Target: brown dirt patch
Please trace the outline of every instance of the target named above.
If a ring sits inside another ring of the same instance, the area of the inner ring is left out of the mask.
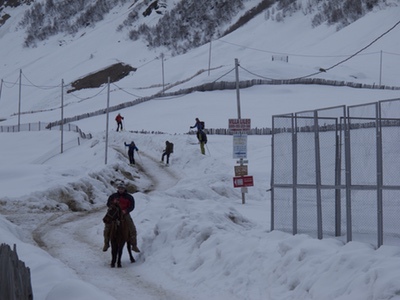
[[[92,73],[71,83],[72,89],[67,90],[67,93],[87,88],[95,88],[99,87],[103,84],[108,83],[108,78],[110,78],[110,82],[116,82],[120,80],[126,76],[131,72],[138,69],[123,63],[117,63],[104,69],[94,73]]]

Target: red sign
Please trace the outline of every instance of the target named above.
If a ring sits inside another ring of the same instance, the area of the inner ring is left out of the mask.
[[[233,183],[235,188],[238,187],[242,187],[253,186],[253,176],[241,176],[237,177],[233,177]]]
[[[249,131],[251,128],[251,119],[229,119],[229,129],[232,131]]]

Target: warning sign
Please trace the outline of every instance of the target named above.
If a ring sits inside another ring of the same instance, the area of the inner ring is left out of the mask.
[[[246,165],[242,165],[238,166],[234,166],[235,172],[235,176],[243,176],[248,175],[248,166]]]
[[[233,183],[235,188],[238,187],[242,187],[253,186],[253,176],[241,176],[239,177],[234,177],[233,179]]]
[[[232,131],[249,131],[251,128],[251,119],[229,119],[229,129]]]

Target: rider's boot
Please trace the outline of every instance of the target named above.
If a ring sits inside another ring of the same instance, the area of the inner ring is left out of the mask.
[[[136,244],[132,244],[132,251],[139,253],[140,253],[140,251]]]
[[[105,240],[104,238],[104,243],[103,250],[105,253],[108,249],[109,247],[110,249],[110,241],[109,240]]]
[[[106,252],[110,246],[109,235],[109,230],[110,230],[109,226],[106,226],[108,225],[107,223],[105,227],[104,230],[104,245],[102,250],[104,251],[102,252]]]

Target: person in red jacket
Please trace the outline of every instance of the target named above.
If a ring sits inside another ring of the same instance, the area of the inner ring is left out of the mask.
[[[107,201],[107,207],[110,207],[111,204],[115,203],[119,204],[125,219],[129,227],[130,241],[132,248],[132,250],[136,252],[140,252],[137,246],[137,233],[136,228],[132,219],[129,213],[134,210],[135,206],[135,201],[132,195],[127,192],[125,184],[119,183],[117,188],[117,192],[112,194]],[[110,245],[110,224],[105,223],[104,232],[104,244],[103,251],[107,251]]]
[[[125,118],[121,116],[119,112],[115,119],[117,123],[117,133],[119,130],[119,128],[122,132],[123,128],[122,120]]]

